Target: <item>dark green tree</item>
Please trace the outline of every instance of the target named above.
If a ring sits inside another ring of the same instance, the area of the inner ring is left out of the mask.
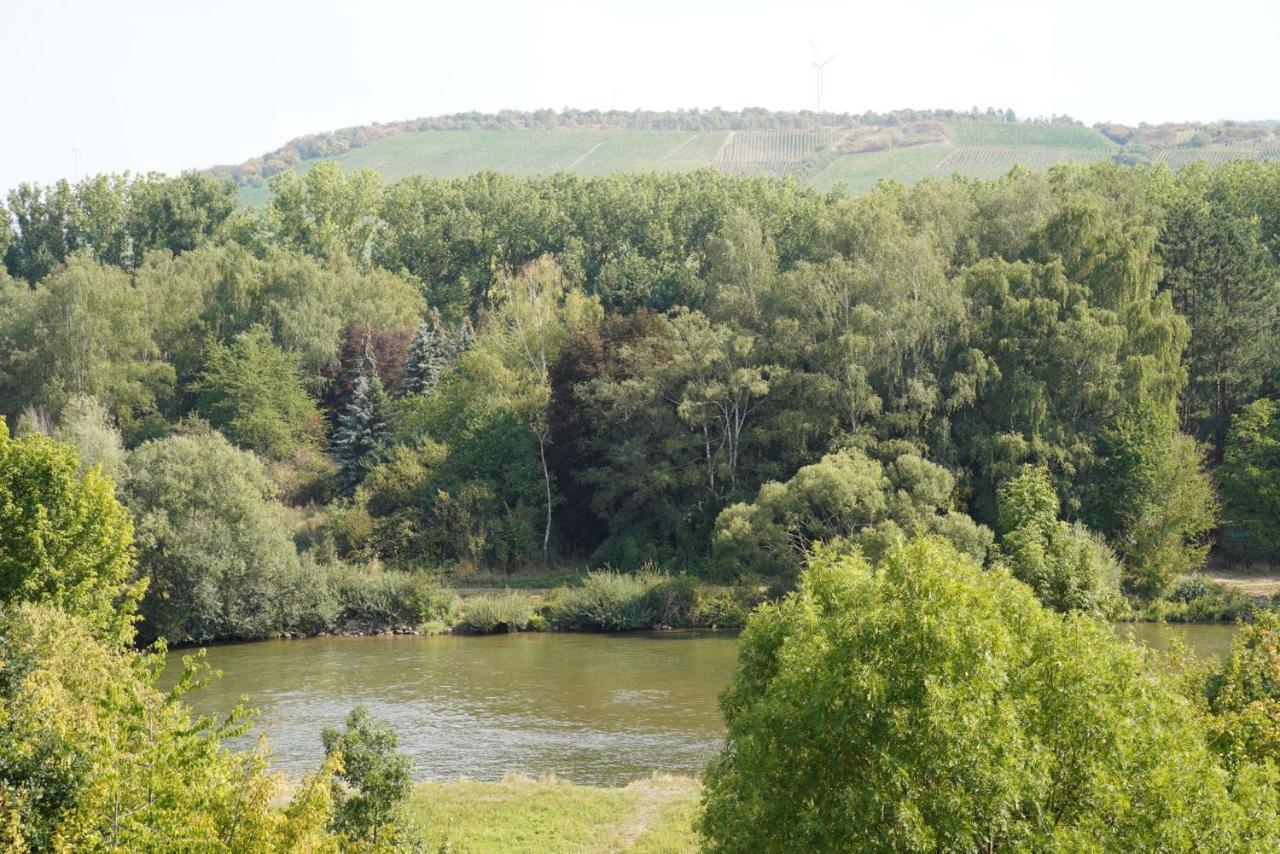
[[[1234,550],[1266,556],[1280,555],[1280,401],[1261,399],[1249,404],[1234,419],[1228,436],[1223,465],[1219,473],[1223,506],[1226,543]]]
[[[339,477],[342,489],[349,493],[355,488],[377,461],[377,454],[385,446],[390,434],[388,419],[390,412],[390,401],[379,378],[371,348],[367,348],[351,386],[351,395],[340,418],[332,440],[333,452],[340,466]]]

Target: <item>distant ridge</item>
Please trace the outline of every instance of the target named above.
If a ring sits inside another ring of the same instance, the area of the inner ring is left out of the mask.
[[[1090,128],[1066,116],[1021,121],[1011,109],[911,110],[859,114],[742,110],[620,111],[544,110],[532,112],[465,113],[354,127],[300,137],[271,152],[236,165],[213,167],[206,172],[235,181],[248,205],[264,201],[269,177],[287,169],[306,171],[316,161],[332,158],[348,169],[373,169],[390,181],[412,174],[454,177],[487,170],[521,175],[571,172],[587,175],[714,168],[732,174],[789,176],[827,188],[841,182],[858,192],[885,178],[913,182],[929,175],[957,173],[974,177],[994,177],[1017,165],[1040,170],[1058,162],[1109,159],[1124,163],[1165,163],[1176,169],[1196,160],[1267,159],[1280,157],[1280,122],[1262,121],[1128,126],[1104,122]]]

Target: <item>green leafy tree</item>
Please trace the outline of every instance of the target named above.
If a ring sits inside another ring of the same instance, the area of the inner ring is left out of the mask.
[[[1125,565],[1127,587],[1153,596],[1165,592],[1174,578],[1202,567],[1208,548],[1207,534],[1215,524],[1216,502],[1204,465],[1202,450],[1192,438],[1178,432],[1172,410],[1142,402],[1126,409],[1099,439],[1098,471],[1090,475],[1091,485],[1085,518],[1115,544]]]
[[[198,393],[198,406],[214,426],[239,445],[274,459],[282,459],[315,444],[315,435],[319,427],[319,415],[314,402],[303,385],[297,355],[274,345],[269,332],[260,326],[239,335],[229,346],[212,341],[205,367],[194,387]]]
[[[337,852],[339,845],[328,829],[332,806],[329,783],[338,764],[331,762],[299,782],[284,809],[276,807],[285,790],[283,778],[266,773],[264,752],[236,753],[222,747],[223,740],[247,731],[245,712],[238,708],[225,723],[192,717],[181,697],[202,679],[201,668],[190,659],[176,686],[167,693],[155,687],[163,667],[163,652],[142,654],[104,642],[83,620],[48,605],[25,603],[0,610],[0,844],[10,851],[84,850],[122,852],[171,850],[222,852],[263,851]]]
[[[125,477],[125,452],[120,434],[106,410],[94,397],[83,396],[71,399],[64,408],[53,437],[75,447],[83,472],[97,465],[114,484],[120,484]]]
[[[407,756],[396,753],[397,735],[389,725],[373,718],[365,706],[357,706],[347,716],[344,729],[327,728],[321,733],[326,756],[340,757],[342,770],[333,781],[332,796],[335,807],[333,828],[347,840],[367,842],[375,846],[393,844],[404,831],[402,809],[411,789],[411,759]]]
[[[1020,474],[1001,485],[998,495],[1001,558],[1014,577],[1028,584],[1045,606],[1064,612],[1073,610],[1107,616],[1119,606],[1120,564],[1103,539],[1080,524],[1071,525],[1059,519],[1059,501],[1046,468],[1027,466]]]
[[[496,286],[495,307],[486,317],[483,336],[471,356],[476,367],[473,376],[489,378],[486,389],[493,402],[527,425],[536,446],[538,463],[542,476],[544,516],[541,541],[544,559],[549,557],[554,509],[556,498],[547,452],[553,440],[548,412],[551,401],[551,367],[564,343],[574,332],[599,321],[599,302],[570,287],[557,263],[545,256],[525,266],[518,275],[501,278]]]
[[[321,257],[343,254],[354,261],[364,261],[370,256],[372,235],[377,226],[377,212],[382,196],[381,177],[370,169],[347,174],[337,162],[321,161],[303,177],[291,170],[283,171],[271,180],[272,195],[267,208],[267,217],[276,238],[282,246]]]
[[[57,414],[72,396],[94,395],[124,427],[160,409],[173,394],[174,370],[160,355],[151,336],[147,306],[142,294],[132,286],[129,276],[118,268],[106,267],[78,254],[38,284],[31,298],[21,303],[30,313],[12,319],[15,349],[0,356],[4,374],[15,387],[9,393],[25,404],[38,404]]]
[[[1280,401],[1261,399],[1250,404],[1234,419],[1227,441],[1223,465],[1219,474],[1223,500],[1227,543],[1236,550],[1264,555],[1280,555]]]
[[[896,546],[874,567],[863,558],[824,553],[812,560],[795,593],[754,613],[739,641],[739,669],[721,701],[727,725],[727,744],[704,778],[704,811],[697,824],[710,851],[1120,850],[1199,847],[1242,850],[1276,845],[1280,825],[1265,804],[1275,788],[1236,789],[1206,739],[1201,719],[1170,681],[1154,672],[1149,654],[1088,615],[1059,616],[1040,606],[1029,589],[1002,572],[988,572],[938,539]]]
[[[139,582],[133,568],[134,530],[128,513],[116,499],[112,482],[96,466],[82,472],[75,448],[36,434],[13,440],[0,418],[0,552],[0,606],[9,607],[21,602],[47,603],[80,617],[97,636],[115,642],[127,642],[133,635],[134,609],[145,585]]]
[[[1182,420],[1212,446],[1215,459],[1222,459],[1231,418],[1260,392],[1268,378],[1266,369],[1280,357],[1271,331],[1280,315],[1280,300],[1275,283],[1280,280],[1280,269],[1264,241],[1264,231],[1256,211],[1226,177],[1228,172],[1210,173],[1200,165],[1194,165],[1178,178],[1178,195],[1171,203],[1161,232],[1160,247],[1164,270],[1162,287],[1170,293],[1179,312],[1187,318],[1192,332],[1187,354],[1189,384],[1180,402]]]
[[[129,476],[124,493],[137,528],[139,567],[151,583],[142,604],[143,634],[150,638],[162,637],[171,643],[204,642],[221,638],[264,638],[281,629],[280,601],[284,591],[297,582],[298,556],[275,489],[262,464],[249,452],[237,449],[216,431],[185,433],[147,442],[132,452],[128,460]]]
[[[857,545],[874,559],[901,537],[934,532],[952,538],[954,544],[982,562],[993,537],[989,530],[950,508],[955,481],[946,469],[911,454],[902,454],[885,465],[857,451],[842,451],[824,456],[820,462],[801,468],[788,482],[764,484],[753,504],[737,503],[726,508],[717,519],[715,545],[717,559],[729,567],[773,575],[797,573],[812,547],[817,543]]]

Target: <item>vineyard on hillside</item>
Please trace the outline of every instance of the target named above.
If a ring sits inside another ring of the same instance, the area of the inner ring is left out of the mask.
[[[587,176],[649,172],[682,172],[711,167],[733,175],[789,177],[827,189],[840,185],[861,193],[884,179],[909,183],[925,178],[956,174],[979,178],[996,177],[1017,166],[1039,171],[1064,162],[1087,163],[1110,159],[1129,164],[1152,163],[1178,168],[1199,160],[1218,163],[1235,158],[1280,159],[1280,130],[1263,123],[1225,125],[1207,130],[1181,126],[1129,128],[1108,125],[1092,128],[1066,122],[948,121],[927,119],[879,125],[865,123],[827,127],[632,128],[612,127],[508,128],[476,127],[396,133],[332,156],[346,170],[372,169],[391,182],[412,174],[454,178],[488,170],[523,176],[567,172]],[[265,183],[241,187],[242,204],[263,204],[270,193]],[[309,158],[290,167],[304,173],[320,160]]]
[[[731,174],[756,175],[801,176],[816,155],[834,147],[845,134],[834,130],[820,129],[816,130],[753,131],[731,131],[727,140],[713,160],[716,167]]]

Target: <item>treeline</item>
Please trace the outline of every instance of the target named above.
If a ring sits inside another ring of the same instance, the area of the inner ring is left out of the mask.
[[[892,126],[923,121],[1018,121],[1012,109],[974,108],[967,110],[899,110],[887,112],[839,113],[808,111],[772,111],[761,108],[657,111],[639,110],[580,110],[576,109],[524,111],[505,110],[494,113],[471,112],[352,127],[300,137],[271,152],[236,165],[215,166],[206,171],[211,176],[228,179],[240,184],[260,185],[266,179],[305,160],[335,156],[391,136],[423,131],[594,128],[637,130],[673,130],[696,131],[810,129],[827,127]],[[1051,118],[1054,123],[1078,123],[1066,116]]]
[[[1161,597],[1218,542],[1250,557],[1280,553],[1277,280],[1280,261],[1280,166],[1240,161],[1216,169],[1132,170],[1108,164],[1013,172],[998,181],[930,180],[911,188],[889,183],[858,199],[782,181],[716,175],[434,179],[415,177],[384,187],[374,173],[345,174],[333,164],[275,177],[271,202],[261,211],[232,211],[229,187],[206,177],[93,180],[11,193],[6,262],[12,277],[0,287],[0,408],[19,432],[43,432],[76,444],[86,464],[103,463],[138,523],[140,564],[150,580],[143,631],[176,640],[266,636],[361,598],[389,572],[440,567],[506,569],[580,560],[631,570],[650,562],[716,579],[756,578],[787,585],[814,541],[852,541],[873,559],[904,535],[938,533],[977,560],[1007,566],[1058,608],[1123,609],[1122,597]],[[169,215],[145,230],[150,197],[167,193]]]

